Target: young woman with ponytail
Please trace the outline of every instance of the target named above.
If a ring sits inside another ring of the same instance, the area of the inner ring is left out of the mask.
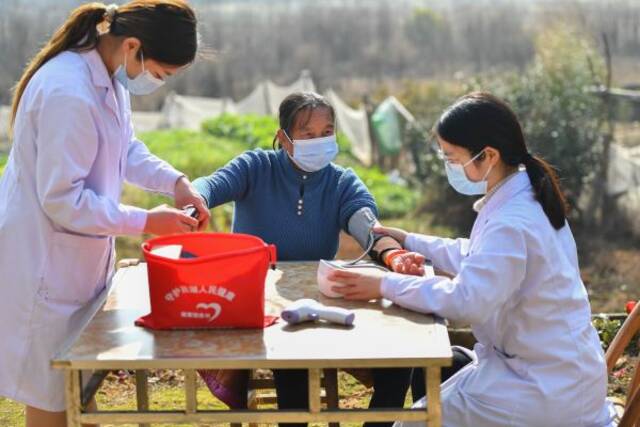
[[[460,427],[531,426],[605,426],[611,422],[609,407],[606,403],[607,381],[606,367],[598,336],[592,325],[588,297],[581,279],[575,242],[565,217],[566,205],[555,172],[545,161],[529,152],[518,118],[506,103],[487,93],[471,93],[459,99],[443,113],[435,127],[435,133],[450,184],[461,194],[484,196],[473,205],[478,214],[469,238],[450,239],[409,233],[399,229],[381,228],[375,231],[395,237],[408,250],[420,253],[449,276],[418,277],[389,272],[383,279],[347,272],[337,272],[331,278],[345,287],[334,288],[347,298],[368,300],[383,297],[412,310],[438,315],[456,322],[469,323],[478,342],[472,351],[454,347],[454,355],[468,354],[470,362],[461,366],[441,387],[443,425]],[[423,397],[416,406],[424,407],[427,401]]]
[[[65,426],[63,373],[50,369],[49,362],[65,341],[76,334],[96,297],[104,290],[113,271],[115,235],[126,235],[178,233],[205,227],[210,215],[200,196],[184,175],[150,153],[144,144],[135,137],[132,126],[129,94],[147,94],[162,85],[167,77],[180,71],[193,62],[197,52],[196,18],[192,9],[182,0],[136,0],[120,6],[91,3],[77,8],[27,66],[15,89],[11,119],[13,144],[7,165],[0,181],[0,333],[3,339],[0,361],[0,395],[26,404],[26,426]],[[199,221],[192,218],[179,209],[162,206],[149,211],[119,203],[124,180],[141,187],[173,196],[177,208],[193,203],[199,210]]]

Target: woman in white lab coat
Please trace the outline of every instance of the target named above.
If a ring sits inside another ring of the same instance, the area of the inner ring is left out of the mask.
[[[182,232],[206,226],[209,214],[200,197],[185,176],[150,153],[143,143],[134,138],[128,92],[145,95],[161,85],[166,77],[179,71],[193,61],[197,50],[196,18],[191,8],[180,0],[138,0],[119,7],[93,3],[77,8],[27,67],[16,87],[12,109],[13,144],[6,168],[0,180],[0,334],[2,341],[0,352],[0,395],[27,404],[27,426],[65,426],[63,375],[49,367],[49,362],[66,340],[72,339],[96,296],[103,290],[112,273],[114,260],[114,237],[118,235],[160,234]],[[124,180],[141,187],[174,196],[177,208],[194,203],[200,212],[200,222],[184,214],[181,210],[162,206],[149,211],[119,203]]]
[[[463,195],[485,195],[473,205],[478,214],[469,238],[450,239],[409,233],[396,229],[380,229],[400,241],[407,249],[420,253],[432,261],[436,268],[448,272],[451,276],[420,277],[389,273],[382,279],[351,273],[335,273],[333,279],[341,282],[344,287],[335,289],[349,298],[365,300],[384,297],[407,308],[470,324],[478,342],[474,348],[474,359],[441,385],[443,426],[507,426],[605,426],[610,420],[606,398],[607,373],[598,335],[591,324],[589,300],[580,276],[575,242],[565,218],[565,201],[553,170],[540,158],[529,153],[518,118],[504,102],[486,93],[472,93],[461,98],[444,112],[434,129],[450,184]],[[412,255],[403,255],[409,265]]]

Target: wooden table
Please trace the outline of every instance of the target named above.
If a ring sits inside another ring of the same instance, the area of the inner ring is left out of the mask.
[[[120,269],[113,278],[110,292],[102,297],[103,306],[89,322],[80,335],[52,361],[52,366],[65,370],[68,426],[78,427],[83,423],[113,424],[136,423],[240,423],[390,421],[397,420],[429,421],[429,427],[441,426],[440,399],[440,368],[450,365],[452,355],[445,325],[432,317],[403,309],[385,300],[377,302],[352,302],[325,298],[316,290],[316,262],[278,263],[278,269],[269,271],[266,286],[266,312],[277,315],[291,302],[301,298],[314,298],[325,304],[345,307],[356,311],[354,327],[307,323],[291,327],[281,320],[273,326],[262,330],[155,331],[134,326],[134,320],[149,312],[149,301],[146,263]],[[309,371],[309,411],[247,410],[198,411],[196,395],[196,369],[245,369],[276,368],[303,368]],[[327,368],[368,368],[424,367],[427,384],[428,409],[325,410],[321,408],[320,391],[321,370]],[[89,411],[85,406],[109,370],[136,370],[138,411]],[[185,410],[149,411],[146,374],[149,369],[185,369]],[[90,370],[95,373],[83,388],[82,370]]]

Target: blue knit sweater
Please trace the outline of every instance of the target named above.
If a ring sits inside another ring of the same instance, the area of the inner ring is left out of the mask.
[[[323,169],[313,173],[304,173],[295,168],[284,150],[268,151],[259,149],[243,153],[209,176],[196,179],[193,183],[211,208],[231,201],[235,202],[232,232],[251,234],[259,237],[266,242],[276,245],[279,261],[333,259],[338,247],[340,230],[347,231],[348,222],[352,214],[364,207],[369,207],[377,215],[375,201],[364,184],[350,168],[346,169],[332,163]]]

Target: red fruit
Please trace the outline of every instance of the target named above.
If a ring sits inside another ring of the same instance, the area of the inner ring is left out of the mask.
[[[628,301],[625,306],[625,310],[627,314],[630,314],[633,310],[637,302],[635,301]]]

